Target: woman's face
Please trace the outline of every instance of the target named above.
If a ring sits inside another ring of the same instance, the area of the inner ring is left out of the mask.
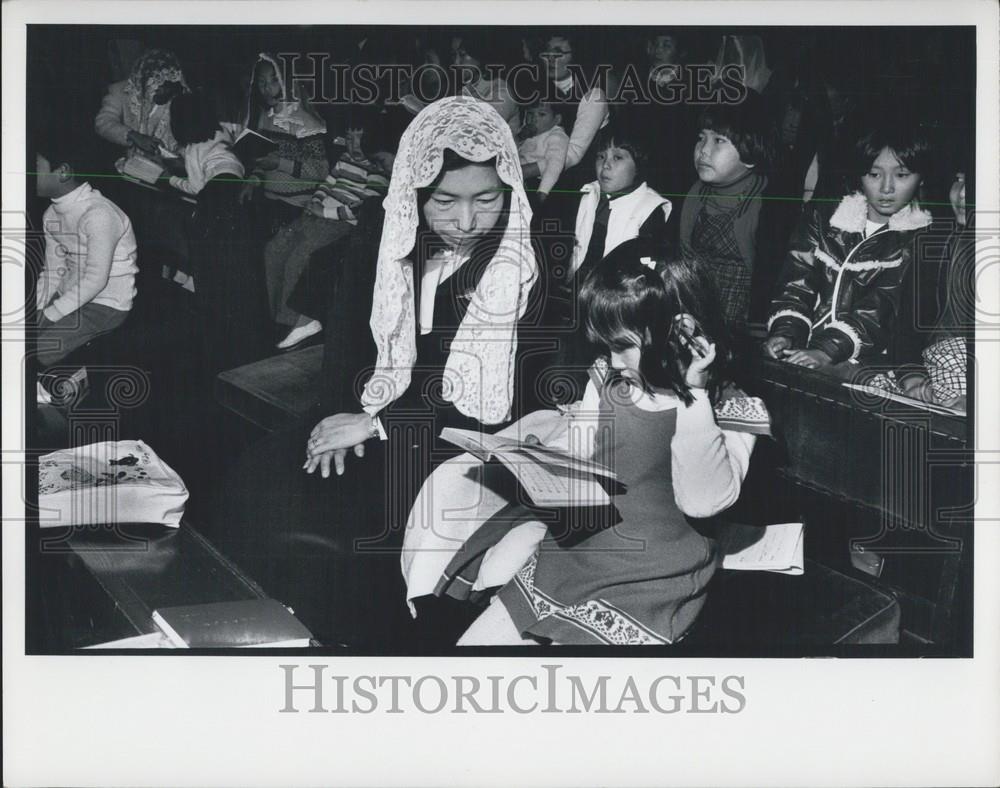
[[[564,79],[569,73],[569,67],[573,61],[571,44],[566,37],[557,36],[549,39],[544,50],[541,54],[542,59],[546,67],[549,77],[554,80]]]
[[[447,172],[433,191],[423,207],[423,216],[429,227],[453,249],[460,252],[467,251],[472,245],[495,227],[504,210],[504,185],[492,164],[470,164],[464,167]]]
[[[280,101],[282,92],[281,85],[274,68],[270,63],[264,62],[258,67],[255,85],[257,92],[266,107],[273,107]]]
[[[894,152],[887,147],[880,152],[867,172],[861,177],[861,185],[868,204],[868,217],[870,221],[884,223],[893,215],[905,207],[915,198],[921,182],[921,176],[913,172],[899,161]]]

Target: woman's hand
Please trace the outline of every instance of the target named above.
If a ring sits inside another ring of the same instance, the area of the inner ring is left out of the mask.
[[[340,413],[323,419],[312,431],[307,444],[307,459],[303,467],[309,473],[313,473],[319,466],[324,478],[329,477],[329,467],[332,459],[338,476],[343,474],[347,449],[352,449],[357,457],[364,457],[364,442],[372,436],[372,419],[367,413],[353,414]]]
[[[826,352],[819,350],[797,350],[786,356],[785,360],[790,363],[812,369],[815,369],[832,364],[832,359]]]
[[[781,359],[785,351],[791,348],[792,342],[790,338],[783,336],[775,336],[767,338],[761,347],[762,351],[766,357],[773,359]]]
[[[347,454],[347,450],[341,449],[322,453],[316,457],[308,459],[303,466],[307,473],[311,474],[319,467],[323,478],[328,478],[330,474],[330,466],[332,461],[337,475],[343,475],[345,467],[345,461]],[[362,443],[353,447],[354,454],[359,458],[364,456],[364,447]]]
[[[129,144],[141,150],[145,153],[151,155],[156,155],[159,151],[160,143],[158,139],[152,136],[140,133],[131,129],[127,135],[127,140]]]

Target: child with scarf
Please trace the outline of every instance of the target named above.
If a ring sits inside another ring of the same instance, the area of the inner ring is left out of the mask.
[[[173,153],[179,148],[170,128],[170,104],[172,99],[188,88],[179,63],[174,53],[153,49],[142,54],[133,66],[126,81],[110,85],[95,119],[95,130],[100,137],[119,146],[139,149],[149,156],[159,156],[161,147]]]
[[[720,104],[709,107],[700,116],[698,126],[700,130],[694,149],[694,164],[699,179],[686,196],[681,213],[679,230],[681,255],[704,260],[710,267],[716,280],[726,320],[735,331],[748,317],[762,195],[767,185],[767,177],[762,173],[770,159],[773,139],[766,109],[760,96],[749,89],[744,100],[737,104]]]
[[[274,229],[292,219],[308,204],[318,184],[322,182],[329,171],[326,146],[326,124],[313,110],[305,99],[298,98],[284,79],[282,65],[275,56],[261,52],[252,70],[246,116],[244,126],[277,142],[278,150],[252,164],[254,182],[262,185],[264,194],[272,203],[270,230]]]
[[[329,252],[338,274],[324,326],[327,340],[317,408],[306,424],[269,436],[238,462],[224,482],[212,540],[295,612],[321,642],[354,644],[370,642],[412,644],[398,569],[400,531],[413,497],[431,469],[452,453],[436,437],[444,426],[471,427],[506,423],[520,403],[515,381],[518,321],[526,310],[537,270],[530,238],[531,211],[523,188],[516,146],[506,123],[487,103],[454,96],[429,105],[414,118],[401,139],[382,210],[361,211],[358,225]]]

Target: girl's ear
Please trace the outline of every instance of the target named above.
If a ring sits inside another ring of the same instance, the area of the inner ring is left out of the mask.
[[[73,178],[74,174],[69,164],[64,163],[56,167],[54,171],[59,177],[60,182],[65,182]]]

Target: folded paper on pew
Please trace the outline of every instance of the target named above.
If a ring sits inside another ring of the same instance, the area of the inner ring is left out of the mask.
[[[723,557],[722,568],[734,570],[768,571],[792,575],[804,574],[803,523],[774,524],[761,527],[731,523],[722,526],[718,541]]]
[[[174,527],[179,526],[188,496],[188,490],[179,475],[157,456],[155,452],[142,441],[124,440],[97,443],[44,455],[39,461],[39,523],[41,527],[52,527],[122,523],[154,523]]]

